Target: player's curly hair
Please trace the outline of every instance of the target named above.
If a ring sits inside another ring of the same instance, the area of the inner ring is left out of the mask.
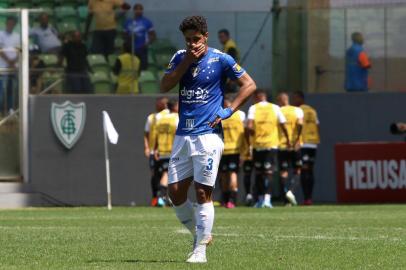
[[[206,34],[207,32],[207,24],[206,19],[202,16],[188,16],[182,21],[179,27],[179,30],[183,33],[188,30],[194,30],[199,32],[202,34]]]

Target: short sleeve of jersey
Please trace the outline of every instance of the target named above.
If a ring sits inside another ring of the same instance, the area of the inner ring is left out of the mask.
[[[171,59],[165,72],[165,74],[167,74],[171,73],[175,70],[177,66],[181,61],[185,52],[185,50],[181,50],[174,54],[174,55]]]
[[[149,132],[150,130],[151,123],[149,122],[151,122],[151,118],[152,118],[150,114],[147,118],[144,129],[145,132]]]
[[[235,80],[239,78],[246,72],[231,56],[227,54],[223,54],[222,59],[223,68],[228,78],[232,79],[230,80]]]
[[[284,123],[286,122],[286,119],[281,110],[279,106],[275,105],[273,105],[273,107],[277,116],[279,123],[283,124]]]
[[[238,111],[238,113],[240,117],[242,122],[245,123],[246,117],[245,113],[242,111]]]
[[[304,115],[304,113],[302,109],[300,108],[296,108],[296,114],[299,119],[303,119]]]
[[[250,107],[248,111],[248,115],[247,119],[250,120],[254,120],[255,118],[255,106],[253,105],[251,106]]]

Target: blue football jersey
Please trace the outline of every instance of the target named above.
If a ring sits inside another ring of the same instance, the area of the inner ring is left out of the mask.
[[[239,66],[231,56],[213,48],[208,48],[208,52],[197,62],[192,64],[180,80],[179,99],[179,122],[176,134],[184,136],[191,135],[197,135],[213,133],[222,133],[221,124],[212,129],[208,124],[210,117],[217,113],[223,106],[224,93],[223,92],[227,78],[234,80],[241,77],[246,71]],[[187,50],[179,50],[172,58],[165,73],[171,73],[182,60]]]

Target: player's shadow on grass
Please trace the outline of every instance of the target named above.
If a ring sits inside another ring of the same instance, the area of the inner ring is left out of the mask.
[[[86,262],[89,263],[183,263],[185,262],[180,260],[164,259],[160,260],[152,259],[151,260],[145,259],[129,259],[117,260],[111,259],[113,260],[99,260],[95,259],[97,260],[90,260]]]

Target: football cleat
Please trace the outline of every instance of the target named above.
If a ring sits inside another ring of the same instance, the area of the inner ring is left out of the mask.
[[[153,207],[157,206],[158,200],[158,198],[157,197],[153,197],[151,201],[151,206]]]
[[[189,258],[185,261],[188,263],[207,263],[207,261],[206,254],[204,250],[201,250],[197,248],[190,254]]]
[[[306,201],[305,199],[303,204],[307,206],[309,206],[313,204],[311,199],[307,199]]]
[[[292,192],[292,191],[289,190],[286,194],[286,196],[285,194],[287,200],[294,206],[298,204],[297,203],[295,196]]]
[[[262,208],[273,208],[272,203],[270,202],[264,202]]]
[[[164,207],[166,204],[165,200],[161,197],[158,198],[157,206],[160,207]]]
[[[197,239],[195,235],[194,237],[193,246],[193,252],[192,252],[188,254],[188,258],[186,262],[191,263],[205,263],[207,262],[206,255],[206,246],[208,246],[212,244],[213,240],[212,236],[210,236],[197,243]]]
[[[227,202],[225,206],[225,208],[231,209],[236,207],[234,203],[232,202]]]
[[[255,203],[254,207],[257,208],[264,208],[264,201],[263,200],[259,200]]]
[[[245,202],[246,206],[251,206],[253,202],[253,197],[249,192],[246,197]]]

